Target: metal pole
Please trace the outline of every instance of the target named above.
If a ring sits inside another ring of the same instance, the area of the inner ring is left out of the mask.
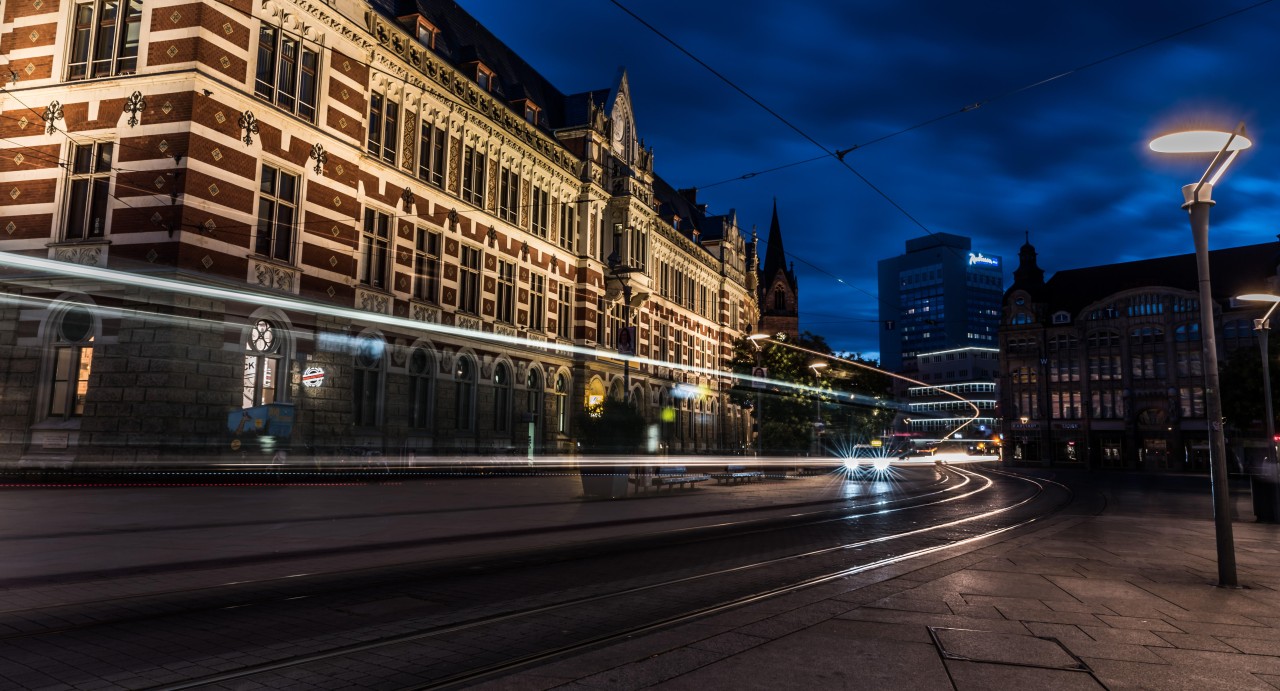
[[[758,458],[764,454],[764,385],[756,381],[752,381],[755,388],[755,457]],[[755,369],[759,370],[764,361],[764,349],[755,345]]]
[[[1205,360],[1206,410],[1211,458],[1211,484],[1214,514],[1219,583],[1219,587],[1237,587],[1238,581],[1230,511],[1231,501],[1228,483],[1228,471],[1222,418],[1217,349],[1208,250],[1209,211],[1213,205],[1211,184],[1202,183],[1183,186],[1185,202],[1182,208],[1188,211],[1194,240],[1199,286],[1203,354]]]
[[[1255,329],[1258,333],[1258,337],[1261,353],[1262,375],[1263,380],[1266,442],[1266,457],[1264,462],[1270,464],[1272,485],[1271,489],[1273,511],[1280,506],[1280,463],[1276,454],[1274,419],[1271,388],[1269,372],[1269,317],[1257,321]],[[1276,516],[1272,519],[1280,522],[1280,516]]]

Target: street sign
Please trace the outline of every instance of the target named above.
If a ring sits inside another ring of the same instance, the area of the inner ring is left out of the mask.
[[[303,385],[308,388],[318,388],[323,384],[326,374],[322,368],[318,367],[309,367],[303,373],[301,379]]]

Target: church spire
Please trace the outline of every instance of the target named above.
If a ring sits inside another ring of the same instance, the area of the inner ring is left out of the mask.
[[[776,197],[773,201],[773,209],[763,268],[760,274],[758,293],[761,312],[761,330],[766,333],[785,333],[792,337],[799,337],[798,287],[793,268],[788,268],[787,259],[783,244]]]

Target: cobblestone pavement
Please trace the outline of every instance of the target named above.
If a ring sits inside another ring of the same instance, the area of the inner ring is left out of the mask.
[[[489,690],[567,688],[899,689],[1276,689],[1280,683],[1280,526],[1238,521],[1234,527],[1241,589],[1218,589],[1214,529],[1207,503],[1207,481],[1195,496],[1102,490],[1094,479],[1071,511],[999,537],[827,584],[490,681],[478,687]],[[1127,509],[1115,497],[1159,507],[1155,512]],[[1252,516],[1242,504],[1235,512],[1247,522]],[[1164,502],[1138,502],[1139,497],[1168,497]]]

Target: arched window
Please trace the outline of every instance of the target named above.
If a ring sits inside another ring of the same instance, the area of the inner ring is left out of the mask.
[[[556,399],[556,408],[557,430],[561,435],[567,433],[567,405],[568,387],[566,375],[562,373],[557,375],[555,387]]]
[[[781,291],[775,291],[774,296],[774,310],[785,310],[786,308],[785,294]]]
[[[274,323],[264,319],[258,319],[249,331],[244,343],[245,350],[242,395],[242,407],[246,408],[276,402],[284,397],[282,386],[285,378],[283,372],[282,339]]]
[[[423,348],[415,348],[409,357],[408,370],[410,380],[410,398],[411,402],[410,417],[410,426],[417,429],[431,429],[433,420],[431,405],[433,399],[434,373],[434,362],[430,354]]]
[[[493,411],[494,427],[495,431],[505,431],[509,430],[511,402],[511,376],[509,367],[504,363],[498,363],[494,370],[493,382],[494,388],[494,407]]]
[[[355,425],[369,427],[378,425],[380,421],[380,412],[385,344],[379,337],[366,336],[359,339],[353,359],[354,378],[353,383],[353,421]]]
[[[93,354],[92,345],[94,329],[93,315],[86,306],[76,305],[65,311],[58,317],[53,333],[53,367],[48,416],[65,418],[77,417],[83,414],[88,390]]]
[[[475,375],[475,365],[469,356],[464,355],[458,357],[454,372],[455,386],[456,416],[456,428],[460,430],[473,430],[474,409]]]

